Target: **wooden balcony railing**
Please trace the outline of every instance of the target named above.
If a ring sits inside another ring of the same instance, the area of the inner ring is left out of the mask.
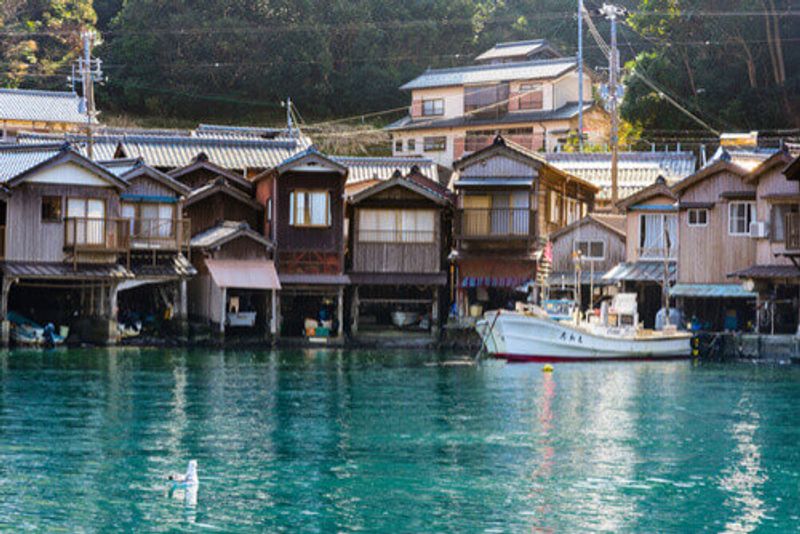
[[[785,224],[784,228],[785,236],[785,248],[788,250],[800,250],[800,213],[787,213],[785,216]]]
[[[131,245],[132,249],[161,250],[182,250],[190,248],[191,230],[190,219],[181,219],[141,219],[129,220],[129,226],[131,238]]]
[[[365,229],[361,228],[358,232],[358,238],[359,242],[366,243],[433,243],[436,238],[436,231],[384,230]]]
[[[536,237],[536,228],[535,211],[525,208],[468,208],[457,210],[455,218],[455,234],[458,239],[477,239],[528,240]]]
[[[127,252],[130,245],[130,228],[128,219],[109,218],[71,217],[64,220],[64,240],[65,248],[77,252],[81,251],[90,252]]]
[[[353,251],[353,269],[357,272],[392,273],[419,273],[438,272],[441,268],[441,253],[439,237],[437,231],[379,230],[365,229],[361,228],[358,232]]]

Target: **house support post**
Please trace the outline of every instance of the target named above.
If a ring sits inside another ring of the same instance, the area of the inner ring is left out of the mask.
[[[359,309],[360,305],[359,300],[359,286],[354,286],[351,307],[351,332],[353,336],[358,335],[358,325]]]
[[[274,289],[272,292],[272,304],[273,314],[272,318],[273,332],[274,340],[277,340],[280,336],[281,329],[282,325],[281,304],[280,299],[280,293]]]
[[[218,333],[220,338],[224,338],[225,332],[225,328],[227,313],[227,288],[221,288],[220,311],[220,317],[219,328]]]
[[[337,337],[341,339],[343,335],[344,319],[344,286],[339,286],[337,293],[337,316],[338,322]]]
[[[188,296],[187,279],[182,278],[176,282],[173,307],[174,311],[173,323],[174,321],[177,336],[180,341],[184,342],[188,341],[189,330],[188,313]]]
[[[434,339],[438,338],[440,330],[439,326],[440,290],[439,286],[435,286],[432,290],[431,317],[431,321],[430,325],[431,329],[431,334]]]
[[[8,320],[8,301],[10,290],[15,281],[14,279],[7,277],[3,277],[2,282],[2,288],[0,292],[0,346],[6,347],[9,343],[10,337],[10,324]]]

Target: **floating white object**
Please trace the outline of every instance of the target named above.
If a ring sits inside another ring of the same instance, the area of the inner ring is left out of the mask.
[[[199,479],[197,471],[197,460],[190,460],[185,475],[171,476],[172,485],[169,490],[169,496],[172,496],[176,490],[183,490],[183,496],[184,504],[188,506],[196,506],[197,502],[197,496],[199,484]]]

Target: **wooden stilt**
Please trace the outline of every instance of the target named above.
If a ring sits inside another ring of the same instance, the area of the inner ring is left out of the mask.
[[[344,288],[340,286],[337,293],[337,316],[338,322],[337,337],[341,338],[343,336],[344,318]]]

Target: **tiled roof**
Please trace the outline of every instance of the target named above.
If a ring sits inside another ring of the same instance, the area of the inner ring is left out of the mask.
[[[453,86],[504,81],[519,80],[546,79],[555,78],[577,67],[577,60],[573,57],[537,60],[491,65],[480,65],[440,69],[429,69],[419,76],[400,87],[401,90],[408,90],[437,87]]]
[[[618,234],[624,239],[626,234],[626,215],[591,213],[583,218],[559,229],[550,234],[550,239],[555,240],[568,233],[591,222],[594,222],[607,229]]]
[[[484,61],[511,57],[526,56],[549,45],[544,39],[537,39],[531,40],[509,42],[497,43],[491,48],[482,53],[475,58],[476,61]]]
[[[720,161],[727,161],[742,168],[748,172],[753,170],[770,157],[780,150],[779,148],[765,148],[761,147],[747,148],[740,147],[734,148],[728,148],[720,146],[712,157],[709,159],[704,167],[710,166]]]
[[[153,264],[151,259],[140,263],[135,262],[131,265],[131,269],[137,278],[142,277],[160,278],[187,277],[193,276],[197,274],[196,270],[186,257],[181,254],[177,254],[172,257],[170,261],[162,263]]]
[[[269,241],[260,234],[251,229],[246,222],[234,221],[224,221],[218,225],[194,236],[191,240],[191,247],[196,248],[206,248],[213,247],[238,235],[245,235],[263,243],[269,245]]]
[[[68,146],[63,143],[59,144],[33,145],[0,145],[0,183],[4,183],[13,178],[36,166],[41,164],[57,156],[64,151],[68,150]]]
[[[483,118],[472,115],[464,115],[452,118],[440,119],[421,118],[413,119],[407,116],[386,126],[386,130],[395,131],[421,130],[441,128],[465,127],[504,124],[537,123],[542,121],[565,120],[577,117],[580,107],[579,102],[570,102],[559,108],[554,110],[528,111],[509,112],[499,118]],[[594,103],[585,103],[584,112],[588,111],[594,107]]]
[[[354,184],[375,180],[385,181],[391,178],[395,171],[399,171],[404,175],[408,174],[415,165],[423,175],[435,182],[439,181],[438,167],[430,159],[419,158],[387,157],[332,156],[333,160],[347,167],[349,171],[347,182],[348,186]]]
[[[785,278],[794,279],[800,278],[800,269],[792,265],[754,265],[747,268],[728,275],[730,277],[764,279],[781,279]]]
[[[734,283],[724,284],[696,284],[678,283],[670,288],[669,294],[674,297],[714,298],[734,298],[755,299],[757,294],[744,289],[741,284]]]
[[[619,198],[623,199],[652,184],[658,176],[664,176],[668,184],[674,183],[695,172],[696,158],[691,152],[624,152],[619,154],[618,167],[618,186]],[[608,200],[611,196],[611,153],[572,153],[556,152],[542,154],[549,163],[560,170],[584,179],[602,188],[597,199]]]
[[[194,135],[200,137],[221,137],[244,138],[279,139],[287,140],[291,138],[290,134],[286,128],[275,128],[251,126],[238,126],[203,124],[202,123],[194,130]],[[293,135],[298,135],[298,131],[294,130]]]
[[[118,177],[121,177],[143,163],[141,159],[137,158],[127,158],[123,159],[114,159],[106,161],[98,161],[99,164]]]
[[[20,262],[10,261],[0,263],[0,271],[9,276],[24,278],[94,278],[99,279],[116,278],[120,279],[133,278],[133,273],[123,266],[118,264],[78,264],[76,268],[72,263],[50,262]]]
[[[74,123],[86,123],[86,116],[79,112],[80,97],[71,92],[46,91],[41,90],[5,89],[0,89],[0,119]]]

